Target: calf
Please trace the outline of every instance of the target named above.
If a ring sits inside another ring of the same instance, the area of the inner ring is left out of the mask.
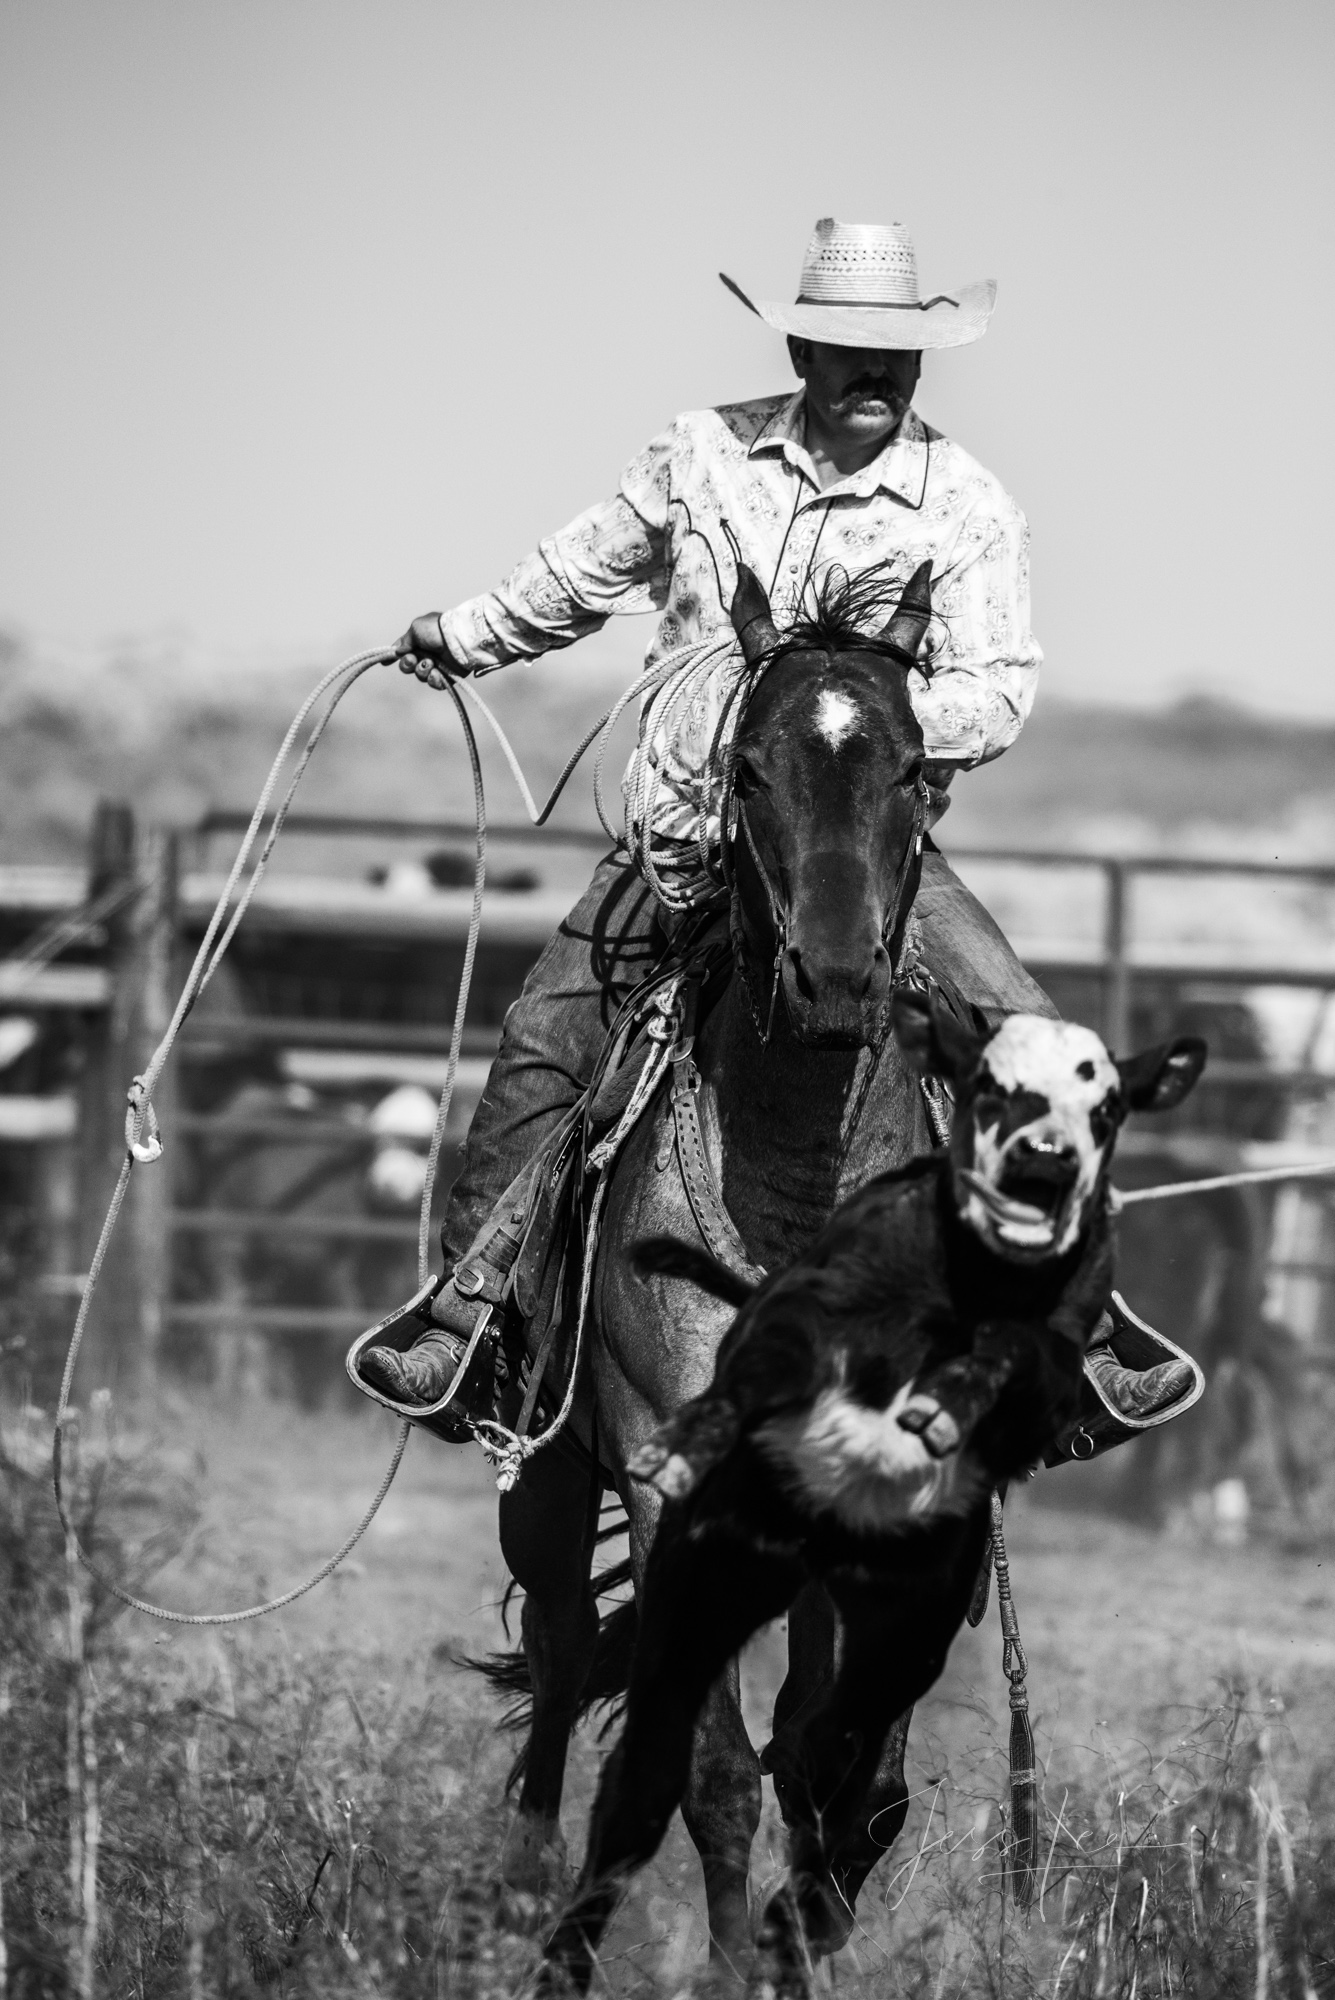
[[[947,1082],[956,1104],[950,1147],[873,1181],[842,1207],[806,1257],[752,1292],[702,1254],[665,1241],[644,1246],[642,1266],[676,1270],[742,1307],[721,1346],[711,1389],[679,1412],[629,1466],[668,1497],[645,1577],[624,1732],[602,1775],[577,1895],[547,1945],[548,1962],[585,1987],[597,1943],[628,1875],[654,1853],[685,1788],[695,1721],[710,1686],[748,1637],[818,1578],[834,1601],[842,1628],[837,1673],[823,1701],[777,1735],[769,1756],[791,1835],[790,1877],[765,1910],[759,1941],[762,1980],[778,1994],[805,1993],[811,1952],[837,1948],[848,1932],[850,1874],[838,1857],[857,1842],[860,1819],[891,1725],[934,1684],[968,1606],[987,1538],[991,1489],[1033,1465],[1075,1417],[1084,1349],[1107,1299],[1113,1274],[1108,1175],[1115,1135],[1129,1110],[1170,1109],[1190,1090],[1205,1063],[1204,1043],[1184,1038],[1118,1064],[1088,1029],[1030,1016],[1012,1016],[993,1034],[964,1026],[940,1002],[903,994],[895,1000],[894,1031],[919,1068]]]

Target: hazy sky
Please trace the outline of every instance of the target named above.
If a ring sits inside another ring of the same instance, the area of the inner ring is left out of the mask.
[[[1335,13],[1329,1],[919,0],[488,1],[322,0],[0,0],[0,622],[67,646],[177,629],[216,661],[299,648],[321,656],[394,636],[413,614],[486,587],[537,538],[613,487],[622,463],[678,409],[772,391],[790,380],[783,343],[722,291],[719,268],[767,296],[792,296],[805,237],[818,214],[909,224],[928,289],[981,275],[1001,281],[993,328],[980,346],[928,357],[920,408],[986,462],[1023,503],[1033,524],[1035,619],[1054,693],[1151,701],[1205,688],[1289,710],[1332,713],[1332,181]],[[629,669],[647,630],[620,626]]]

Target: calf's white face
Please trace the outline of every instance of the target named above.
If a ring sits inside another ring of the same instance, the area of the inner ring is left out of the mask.
[[[1098,1036],[1075,1024],[1029,1015],[1011,1016],[985,1046],[969,1104],[973,1160],[958,1167],[960,1210],[976,1233],[999,1253],[1022,1260],[1065,1254],[1081,1233],[1124,1110],[1119,1072]]]
[[[1167,1110],[1181,1101],[1195,1084],[1206,1062],[1205,1044],[1196,1037],[1181,1037],[1134,1057],[1116,1062],[1097,1035],[1076,1024],[1029,1014],[1011,1015],[994,1031],[964,1024],[937,997],[905,992],[894,997],[894,1025],[901,1046],[918,1067],[952,1082],[956,1105],[951,1143],[956,1201],[964,1219],[988,1249],[1012,1262],[1032,1262],[1063,1255],[1074,1246],[1091,1219],[1119,1127],[1130,1110]]]

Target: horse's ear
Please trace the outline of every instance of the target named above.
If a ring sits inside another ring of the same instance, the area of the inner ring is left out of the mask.
[[[737,584],[730,608],[731,621],[748,664],[753,664],[765,653],[778,643],[779,638],[768,597],[758,577],[745,563],[737,562]]]
[[[881,636],[915,660],[931,619],[931,582],[932,566],[930,558],[918,567],[905,585],[896,608]]]
[[[951,1082],[965,1076],[974,1068],[990,1035],[986,1025],[966,1025],[934,989],[928,995],[907,988],[896,991],[892,1004],[893,1027],[897,1041],[911,1064],[922,1074],[940,1076]]]

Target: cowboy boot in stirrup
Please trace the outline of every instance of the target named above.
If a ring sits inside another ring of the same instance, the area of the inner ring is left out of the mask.
[[[446,1396],[472,1350],[472,1362],[437,1415],[457,1429],[460,1438],[470,1435],[469,1424],[495,1418],[497,1392],[508,1376],[499,1341],[506,1283],[521,1245],[526,1202],[515,1199],[519,1182],[513,1185],[463,1257],[432,1296],[427,1312],[434,1325],[405,1350],[387,1344],[367,1347],[359,1358],[359,1372],[365,1381],[406,1409],[437,1404]]]
[[[506,1274],[464,1261],[446,1278],[429,1305],[430,1316],[435,1325],[404,1352],[385,1346],[370,1347],[362,1357],[361,1372],[368,1381],[401,1404],[431,1405],[445,1395],[463,1363],[475,1335],[481,1330],[492,1368],[475,1367],[466,1374],[447,1407],[463,1421],[493,1418],[495,1411],[495,1371],[504,1364],[485,1337],[491,1328],[482,1327],[483,1320],[499,1319],[499,1290]]]
[[[1196,1376],[1188,1362],[1169,1360],[1145,1369],[1125,1367],[1117,1359],[1109,1342],[1115,1329],[1111,1315],[1105,1311],[1085,1354],[1085,1369],[1112,1410],[1135,1423],[1143,1423],[1146,1419],[1176,1402],[1192,1388]]]

